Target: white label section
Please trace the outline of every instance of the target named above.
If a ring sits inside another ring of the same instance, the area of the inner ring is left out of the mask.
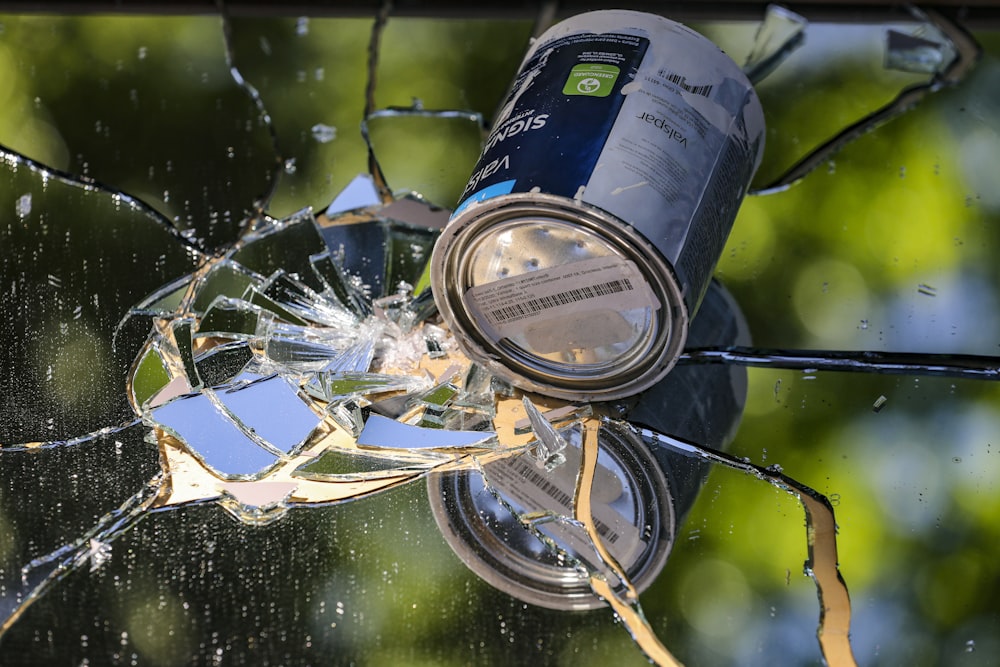
[[[480,325],[498,339],[514,337],[543,322],[564,319],[566,315],[583,315],[600,311],[612,311],[619,312],[642,308],[659,309],[660,305],[635,263],[616,256],[607,256],[584,260],[503,279],[471,288],[466,293],[467,302],[478,315]]]
[[[573,501],[579,464],[579,449],[568,447],[563,450],[567,460],[550,472],[538,467],[530,456],[524,455],[492,462],[484,466],[488,483],[520,512],[526,514],[547,512],[572,519],[574,514]],[[591,506],[595,526],[600,537],[616,559],[625,567],[632,565],[646,544],[640,528],[610,505],[623,496],[622,482],[614,472],[599,463],[595,475]],[[593,558],[594,550],[584,532],[564,524],[540,524],[540,529],[564,548],[577,555]]]

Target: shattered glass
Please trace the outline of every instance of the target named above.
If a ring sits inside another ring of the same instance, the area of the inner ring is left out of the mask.
[[[728,51],[757,83],[768,118],[768,151],[676,368],[648,393],[612,403],[581,403],[521,392],[470,361],[436,312],[424,269],[528,42],[551,18],[411,18],[384,7],[371,16],[1,16],[0,273],[2,411],[0,415],[0,664],[607,664],[718,665],[991,664],[1000,649],[995,542],[1000,508],[997,469],[997,265],[998,45],[997,32],[927,11],[843,24],[774,7],[750,21],[700,15],[690,22]]]

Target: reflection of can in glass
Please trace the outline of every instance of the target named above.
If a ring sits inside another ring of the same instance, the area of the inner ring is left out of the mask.
[[[580,528],[567,520],[544,521],[536,525],[537,535],[518,517],[530,515],[573,516],[572,501],[580,458],[580,433],[563,433],[570,443],[564,451],[567,460],[551,472],[538,467],[529,453],[486,463],[481,473],[465,472],[435,474],[428,477],[428,492],[433,514],[448,544],[473,572],[492,586],[526,602],[551,609],[576,610],[597,608],[605,604],[592,590],[585,572],[605,572],[606,568]],[[602,543],[639,591],[644,590],[659,575],[669,555],[676,529],[672,491],[656,459],[636,434],[615,425],[602,426],[592,511]]]
[[[529,51],[456,211],[433,251],[431,278],[438,306],[467,355],[521,388],[573,400],[606,400],[638,393],[666,375],[683,348],[688,322],[697,309],[763,150],[763,115],[757,95],[739,67],[706,38],[666,18],[632,11],[597,11],[565,20],[544,33]]]

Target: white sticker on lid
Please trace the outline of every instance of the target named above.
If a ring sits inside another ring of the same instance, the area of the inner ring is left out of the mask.
[[[613,323],[626,319],[605,316],[638,308],[659,309],[660,305],[635,263],[615,256],[588,259],[506,278],[470,288],[465,294],[469,306],[479,317],[479,324],[499,339],[518,335],[538,329],[539,325],[572,322],[603,312],[608,323],[607,331],[597,331],[594,326],[577,332],[591,339],[618,338],[621,334],[614,331]]]

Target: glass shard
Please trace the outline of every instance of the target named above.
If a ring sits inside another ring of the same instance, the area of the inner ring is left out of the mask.
[[[524,397],[523,404],[529,420],[531,428],[538,440],[535,449],[535,457],[539,464],[550,472],[565,462],[564,451],[567,445],[567,441],[537,409],[528,397]]]
[[[413,449],[431,448],[436,449],[477,446],[484,447],[495,434],[490,432],[474,431],[469,432],[422,428],[390,419],[378,414],[371,414],[365,424],[357,440],[359,445],[373,447]]]
[[[943,44],[917,35],[905,33],[895,30],[888,30],[886,37],[886,67],[908,72],[928,74],[935,74],[942,70],[955,56],[954,48],[947,43]]]
[[[343,478],[360,479],[370,474],[378,474],[387,471],[397,471],[410,469],[421,472],[427,468],[428,464],[421,466],[415,464],[411,466],[397,459],[387,457],[381,452],[377,456],[364,453],[339,451],[330,449],[297,470],[295,474],[310,478]]]
[[[234,299],[243,298],[250,287],[258,284],[264,279],[238,263],[228,260],[222,260],[211,264],[207,271],[194,280],[196,295],[189,309],[203,314],[219,296],[227,296]]]
[[[261,317],[266,315],[266,311],[262,308],[244,300],[220,296],[213,300],[198,322],[197,327],[197,335],[202,337],[224,335],[232,337],[238,336],[249,338],[257,333]]]
[[[767,6],[764,20],[757,29],[752,48],[746,59],[743,69],[750,81],[756,83],[762,80],[776,68],[803,42],[808,21],[803,17],[781,6],[772,4]]]
[[[307,287],[314,290],[321,290],[323,286],[313,275],[310,262],[311,256],[327,251],[310,208],[305,209],[283,220],[269,221],[259,221],[256,229],[242,237],[239,245],[229,256],[231,260],[260,275],[271,276],[277,272],[293,276]]]
[[[341,191],[337,195],[324,212],[327,217],[331,218],[341,213],[379,205],[381,200],[370,175],[362,174],[357,176]]]
[[[230,414],[237,419],[243,431],[252,434],[277,450],[288,453],[305,442],[312,432],[319,424],[319,418],[298,395],[298,391],[280,376],[275,375],[240,385],[216,389],[214,395]]]
[[[208,466],[222,477],[236,478],[257,476],[278,462],[278,454],[263,447],[251,440],[246,432],[224,414],[206,392],[187,395],[173,400],[152,410],[149,417],[154,425],[165,430],[184,443]]]

